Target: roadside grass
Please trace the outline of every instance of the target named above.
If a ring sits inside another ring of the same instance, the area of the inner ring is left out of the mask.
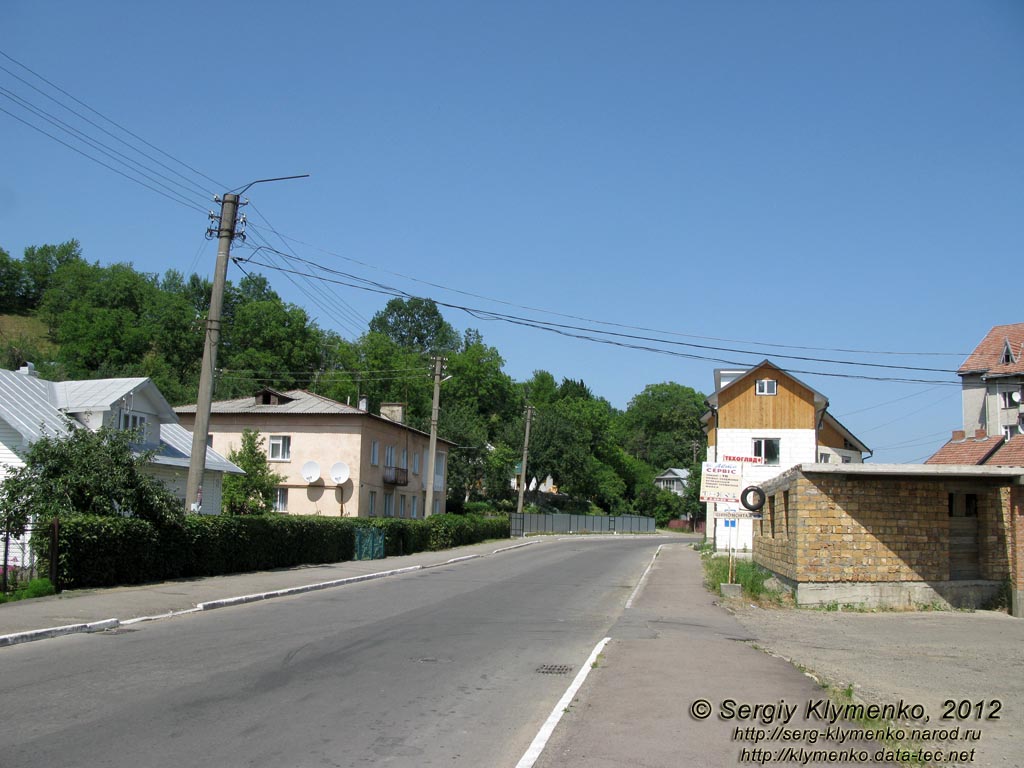
[[[742,585],[744,598],[760,603],[766,603],[774,605],[785,605],[788,596],[786,593],[768,588],[766,583],[773,575],[767,570],[747,559],[733,559],[733,582]],[[702,549],[701,552],[705,575],[705,586],[711,591],[721,595],[721,584],[728,582],[729,560],[727,556],[712,554],[711,549]]]
[[[16,586],[14,590],[7,594],[0,594],[0,603],[12,602],[21,600],[47,596],[55,594],[55,590],[49,579],[43,578],[38,578],[30,581],[23,585]]]

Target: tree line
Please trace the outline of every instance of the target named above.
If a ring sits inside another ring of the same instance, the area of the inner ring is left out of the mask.
[[[372,413],[384,402],[405,402],[410,426],[428,430],[432,398],[431,355],[445,356],[448,379],[442,386],[439,434],[458,445],[449,456],[449,504],[456,508],[468,501],[510,502],[514,495],[511,481],[522,454],[525,405],[533,405],[528,474],[543,479],[550,476],[559,489],[559,496],[532,494],[533,503],[566,506],[578,511],[656,515],[660,522],[685,513],[699,517],[696,482],[683,499],[654,489],[654,476],[669,467],[686,468],[696,478],[705,442],[699,420],[704,408],[704,394],[672,382],[650,384],[619,411],[580,380],[557,378],[541,369],[525,381],[515,381],[504,370],[504,359],[477,329],[455,330],[431,299],[393,298],[371,319],[367,332],[353,342],[317,325],[301,307],[284,301],[261,274],[250,274],[226,287],[215,399],[249,396],[263,386],[281,390],[300,388],[346,403],[366,398]],[[151,378],[173,406],[195,402],[211,286],[207,279],[170,269],[161,275],[140,272],[125,263],[105,265],[85,259],[78,241],[27,247],[19,260],[0,248],[0,313],[36,317],[46,329],[46,340],[28,336],[0,338],[0,355],[9,369],[31,360],[44,377],[55,380],[145,376]]]

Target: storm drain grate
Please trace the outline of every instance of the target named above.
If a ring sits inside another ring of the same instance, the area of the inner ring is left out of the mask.
[[[572,671],[572,665],[567,665],[545,664],[537,668],[537,672],[541,674],[558,675],[565,675]]]

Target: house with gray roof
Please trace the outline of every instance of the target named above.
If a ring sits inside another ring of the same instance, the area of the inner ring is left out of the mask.
[[[379,415],[370,413],[362,402],[358,408],[302,389],[283,391],[264,388],[247,397],[212,403],[209,424],[212,448],[225,454],[240,447],[243,430],[252,429],[262,438],[270,469],[282,477],[276,489],[275,508],[282,513],[333,516],[420,518],[446,511],[447,456],[455,444],[438,437],[432,478],[428,478],[429,435],[406,424],[403,404],[382,404]],[[174,409],[185,426],[195,424],[196,405],[187,405]],[[426,509],[426,489],[433,482],[432,509]]]
[[[102,426],[137,431],[139,451],[155,451],[149,470],[150,474],[160,480],[184,502],[186,481],[189,468],[192,436],[179,422],[175,413],[154,383],[149,378],[122,378],[57,382],[40,379],[30,364],[17,371],[0,370],[0,480],[11,470],[24,465],[22,457],[30,445],[44,436],[58,437],[77,427],[97,430]],[[208,451],[204,475],[202,512],[214,515],[220,513],[222,480],[225,474],[241,474],[242,470],[215,451]]]

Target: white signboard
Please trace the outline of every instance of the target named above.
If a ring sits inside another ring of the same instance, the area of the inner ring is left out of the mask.
[[[742,488],[742,464],[735,462],[703,462],[700,493],[700,501],[711,503],[739,503]]]

